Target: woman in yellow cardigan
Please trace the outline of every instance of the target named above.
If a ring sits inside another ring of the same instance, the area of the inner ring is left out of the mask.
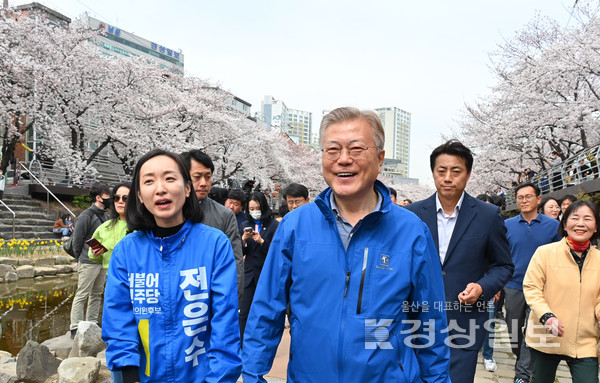
[[[577,201],[568,207],[561,219],[559,233],[565,237],[561,241],[539,247],[532,257],[523,282],[523,289],[526,300],[531,309],[527,327],[526,341],[531,350],[533,369],[532,383],[554,383],[558,363],[562,360],[567,361],[574,383],[598,383],[598,341],[600,333],[597,323],[600,318],[600,251],[590,245],[590,240],[598,237],[598,213],[593,204],[586,201]]]

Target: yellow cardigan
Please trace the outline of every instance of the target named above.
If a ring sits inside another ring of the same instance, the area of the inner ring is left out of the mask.
[[[537,249],[530,262],[524,278],[523,287],[524,294],[531,311],[527,326],[526,342],[531,347],[544,353],[564,355],[575,358],[598,357],[597,345],[600,333],[594,313],[600,308],[600,251],[591,247],[585,260],[581,274],[564,238],[560,241],[542,246]],[[552,312],[565,326],[565,333],[563,337],[557,337],[547,334],[539,319],[548,312]]]

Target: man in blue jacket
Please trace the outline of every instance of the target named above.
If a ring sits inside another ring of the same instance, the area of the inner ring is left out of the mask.
[[[322,165],[324,178],[330,187],[321,193],[313,203],[303,205],[287,214],[281,222],[273,240],[257,287],[244,336],[243,359],[244,382],[265,382],[262,376],[270,370],[284,327],[286,306],[289,301],[291,309],[291,344],[288,368],[288,382],[379,382],[388,381],[411,382],[449,382],[449,350],[446,344],[443,283],[435,246],[428,228],[413,214],[391,203],[388,189],[376,179],[383,163],[384,130],[375,112],[339,107],[326,115],[321,124]]]

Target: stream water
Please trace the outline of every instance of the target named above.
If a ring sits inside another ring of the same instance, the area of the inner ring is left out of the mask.
[[[65,274],[54,277],[46,277],[40,281],[35,281],[31,279],[22,280],[12,283],[0,283],[0,350],[8,351],[15,357],[23,346],[30,340],[34,340],[39,343],[64,334],[69,330],[71,303],[77,287],[77,273]]]

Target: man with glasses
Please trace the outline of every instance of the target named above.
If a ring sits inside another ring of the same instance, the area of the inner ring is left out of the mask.
[[[391,203],[389,190],[377,179],[384,159],[384,130],[376,113],[347,107],[335,109],[323,117],[320,129],[323,177],[329,186],[313,202],[292,211],[283,218],[273,240],[255,293],[244,336],[243,359],[244,382],[264,382],[263,375],[269,372],[284,328],[286,306],[289,302],[291,310],[291,341],[288,381],[313,382],[378,382],[397,381],[448,382],[449,352],[443,331],[446,325],[441,271],[432,237],[425,224],[411,213]]]
[[[309,193],[307,188],[303,185],[296,183],[290,183],[285,189],[283,193],[283,198],[286,202],[288,206],[289,211],[292,211],[298,207],[305,204],[310,202]]]
[[[532,370],[530,351],[524,340],[524,328],[530,311],[523,293],[523,279],[531,258],[538,247],[561,239],[558,233],[558,221],[543,214],[539,214],[537,209],[541,200],[540,189],[532,183],[523,183],[516,188],[515,195],[520,214],[505,221],[512,258],[515,268],[512,278],[504,288],[505,294],[506,319],[511,339],[511,348],[517,359],[515,366],[515,383],[529,382]]]

